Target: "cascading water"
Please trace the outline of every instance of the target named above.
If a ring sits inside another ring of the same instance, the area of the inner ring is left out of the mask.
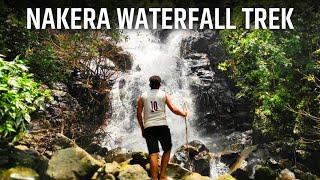
[[[187,103],[189,114],[188,118],[189,130],[188,137],[190,141],[194,139],[202,139],[192,127],[193,122],[197,118],[194,112],[193,98],[189,86],[188,71],[190,70],[186,60],[179,58],[181,41],[185,38],[194,34],[194,31],[179,30],[171,32],[168,36],[166,42],[161,42],[159,38],[153,33],[147,30],[140,30],[136,31],[133,30],[124,32],[127,37],[120,45],[125,50],[129,52],[134,57],[133,66],[131,71],[120,75],[114,85],[111,93],[112,103],[112,116],[107,127],[107,136],[105,140],[106,144],[109,148],[121,147],[127,150],[137,151],[141,150],[146,152],[147,148],[136,118],[136,103],[139,96],[143,91],[149,89],[148,80],[151,75],[159,75],[163,81],[161,88],[172,96],[174,104],[180,108],[183,108],[184,103]],[[185,124],[183,118],[175,115],[167,108],[166,111],[168,124],[171,130],[173,145],[173,151],[185,143]],[[217,176],[215,163],[212,163],[212,177]]]
[[[127,37],[125,41],[121,42],[120,45],[133,56],[133,67],[131,71],[122,75],[113,86],[112,93],[112,108],[114,109],[110,123],[108,126],[108,135],[112,138],[110,146],[120,146],[128,150],[146,150],[145,140],[141,137],[141,131],[136,118],[136,103],[139,96],[145,90],[149,89],[148,80],[151,75],[158,75],[162,78],[163,82],[161,89],[171,94],[173,101],[178,107],[183,108],[184,103],[187,102],[189,111],[189,122],[194,118],[191,93],[188,82],[187,75],[188,68],[182,59],[179,58],[181,40],[185,37],[190,35],[190,31],[177,31],[169,34],[168,39],[165,43],[160,42],[160,39],[155,36],[151,31],[140,30],[138,31],[129,31],[125,32]],[[171,130],[174,148],[175,149],[185,143],[185,130],[184,119],[175,115],[167,108],[167,118],[169,126]],[[189,137],[191,139],[196,138],[196,134],[190,130]]]

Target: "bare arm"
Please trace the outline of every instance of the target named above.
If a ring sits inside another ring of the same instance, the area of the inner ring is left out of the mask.
[[[137,111],[137,117],[142,133],[143,138],[144,136],[144,131],[143,120],[142,116],[143,106],[143,102],[141,97],[140,96],[138,100]]]
[[[179,115],[183,117],[186,117],[187,115],[187,111],[183,111],[178,108],[172,103],[171,96],[167,94],[166,97],[166,103],[169,108],[174,114]]]

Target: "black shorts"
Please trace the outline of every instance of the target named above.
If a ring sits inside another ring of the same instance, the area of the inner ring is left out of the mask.
[[[159,148],[158,141],[159,141],[164,152],[165,151],[171,150],[172,144],[170,129],[169,130],[168,126],[152,126],[154,127],[149,127],[144,130],[144,134],[146,141],[149,153],[150,154],[159,152]]]

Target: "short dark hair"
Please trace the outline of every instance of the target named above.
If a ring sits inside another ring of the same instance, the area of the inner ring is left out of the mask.
[[[159,76],[155,75],[153,77],[152,75],[149,79],[150,84],[148,85],[152,88],[150,89],[159,89],[160,87],[161,82],[161,78]]]

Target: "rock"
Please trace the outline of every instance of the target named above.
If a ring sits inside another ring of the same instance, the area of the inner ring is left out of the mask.
[[[123,150],[119,148],[114,148],[116,149],[113,149],[109,151],[108,152],[104,158],[106,162],[111,162],[115,161],[119,163],[124,162],[132,158],[132,153],[123,152]]]
[[[113,176],[115,175],[110,174],[106,174],[103,178],[105,180],[115,180],[117,179]]]
[[[189,37],[182,40],[180,51],[181,57],[183,57],[188,63],[190,71],[188,75],[192,92],[195,98],[195,110],[197,113],[199,121],[195,123],[198,129],[202,129],[204,133],[213,133],[213,132],[229,130],[233,127],[242,131],[247,130],[251,128],[249,115],[251,114],[248,102],[242,100],[238,100],[235,95],[238,91],[235,87],[233,82],[223,73],[218,68],[218,64],[227,58],[225,50],[219,39],[219,34],[212,30],[205,30],[203,31],[198,31],[196,37]]]
[[[208,50],[210,57],[212,57],[217,61],[212,61],[213,64],[218,65],[216,64],[220,63],[220,61],[225,59],[226,57],[226,53],[224,49],[220,44],[216,43],[213,43],[208,46]]]
[[[257,149],[252,152],[246,159],[247,163],[246,170],[249,174],[250,177],[253,177],[254,172],[256,167],[258,166],[265,165],[266,161],[268,160],[271,155],[269,151],[269,147],[267,145],[263,144],[262,145],[258,145]]]
[[[211,43],[209,38],[202,36],[201,36],[194,38],[191,42],[191,49],[196,52],[202,53],[206,53],[208,51],[208,47],[210,43]]]
[[[320,176],[320,151],[312,151],[314,152],[310,152],[310,155],[305,159],[307,160],[300,162],[303,164],[308,167],[311,171],[312,172],[319,176]]]
[[[85,149],[88,153],[97,155],[104,156],[107,154],[108,150],[107,148],[102,146],[98,143],[97,142],[93,142],[89,144],[88,147],[85,148]]]
[[[275,172],[271,169],[269,167],[261,166],[259,167],[257,167],[256,171],[255,169],[254,179],[257,180],[274,180],[276,177]]]
[[[1,178],[3,180],[36,180],[40,179],[39,175],[36,171],[32,169],[27,167],[18,166],[16,167],[10,168],[10,169],[4,172]]]
[[[266,163],[268,167],[269,167],[274,170],[281,169],[281,164],[274,159],[273,158],[269,158]]]
[[[211,157],[208,148],[200,141],[196,140],[189,143],[187,147],[186,145],[180,147],[175,153],[172,159],[172,162],[178,164],[183,167],[188,169],[192,169],[194,171],[204,176],[209,176],[210,174],[210,167]]]
[[[105,166],[105,170],[104,168],[105,173],[110,174],[115,174],[119,172],[121,167],[118,163],[114,161],[115,162],[109,163],[108,162]]]
[[[235,151],[242,151],[244,148],[252,145],[252,137],[253,131],[251,130],[247,130],[249,131],[241,132],[237,132],[239,131],[233,132],[230,135],[226,136],[226,143],[227,141],[230,145],[231,143],[231,149]]]
[[[221,155],[220,160],[223,163],[229,166],[230,166],[235,163],[238,158],[240,155],[240,151],[226,151],[228,152],[223,152],[225,153]]]
[[[196,173],[190,173],[192,174],[188,174],[183,177],[182,176],[182,180],[211,180],[211,178],[207,176],[201,176],[200,174]]]
[[[229,174],[228,173],[224,173],[226,174],[220,175],[221,176],[217,177],[217,180],[237,180]]]
[[[138,164],[144,168],[145,169],[146,169],[146,165],[150,162],[150,157],[149,159],[148,153],[140,152],[133,152],[132,154],[132,158],[130,162],[130,164]]]
[[[309,172],[305,172],[300,170],[301,169],[294,168],[292,169],[291,169],[294,173],[295,174],[297,179],[304,180],[317,180],[318,178],[317,176]]]
[[[202,142],[198,140],[194,140],[194,141],[189,142],[189,146],[193,147],[198,152],[205,152],[203,151],[209,152],[209,150]]]
[[[63,149],[56,152],[53,155],[49,162],[47,172],[46,170],[46,175],[51,179],[71,179],[86,178],[90,178],[99,167],[102,166],[102,163],[96,160],[89,154],[85,151],[82,149],[78,147],[70,147],[72,148]]]
[[[193,174],[192,173],[192,172],[185,168],[184,168],[177,164],[173,163],[169,163],[168,165],[166,174],[170,177],[174,179],[181,179],[187,175]]]
[[[53,96],[58,97],[62,97],[66,95],[68,93],[63,91],[57,90],[51,90]]]
[[[6,154],[10,151],[9,150],[8,148],[4,146],[5,147],[0,147],[0,167],[4,167],[5,165],[9,164],[9,159],[10,161],[8,154]]]
[[[299,179],[304,180],[318,180],[319,178],[315,175],[309,172],[302,174],[301,178]]]
[[[4,167],[6,166],[11,167],[15,165],[17,166],[21,166],[31,168],[37,171],[40,175],[41,177],[45,172],[46,167],[47,169],[48,159],[42,155],[37,151],[30,149],[27,147],[22,145],[18,145],[18,146],[11,147],[13,146],[2,148],[0,148],[0,159],[3,159],[3,164],[0,166]]]
[[[200,174],[204,176],[210,176],[210,165],[211,157],[209,153],[205,151],[202,151],[194,157],[193,165],[194,169],[194,171],[199,173]]]
[[[77,146],[76,143],[67,137],[60,133],[57,133],[54,139],[53,140],[53,146],[54,150],[59,150]]]
[[[277,179],[280,180],[295,180],[296,178],[295,179],[295,174],[289,170],[287,169],[285,169],[281,171],[280,174]]]
[[[249,180],[249,176],[248,172],[247,172],[242,169],[238,169],[232,173],[231,172],[231,177],[232,175],[235,179],[240,180]]]
[[[128,165],[124,170],[120,171],[120,172],[117,178],[120,180],[147,180],[151,179],[149,178],[147,173],[141,166],[136,164],[137,165]]]
[[[111,58],[113,63],[121,70],[124,71],[131,70],[133,62],[133,58],[130,54],[130,53],[123,51],[120,52],[115,54],[114,57]]]
[[[68,89],[67,85],[61,82],[53,82],[51,86],[52,89],[55,90],[67,92],[68,90]]]

